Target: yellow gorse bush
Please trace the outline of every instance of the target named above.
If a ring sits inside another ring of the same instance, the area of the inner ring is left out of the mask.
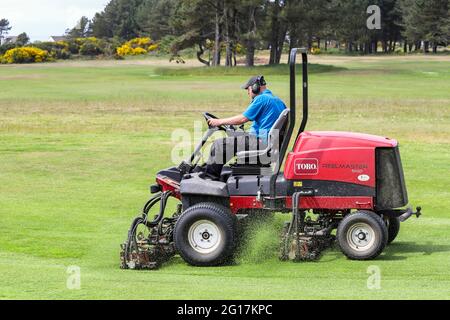
[[[149,37],[146,37],[142,38],[136,38],[131,40],[126,43],[127,44],[133,47],[145,47],[150,45],[153,43]]]
[[[60,49],[70,50],[69,49],[69,44],[67,42],[63,41],[57,41],[56,43],[55,41],[55,46]]]
[[[311,47],[311,53],[315,55],[319,54],[321,53],[321,49],[317,47],[313,47],[312,49]]]
[[[157,44],[149,38],[147,37],[143,37],[145,38],[136,38],[129,41],[123,44],[121,47],[117,48],[117,55],[121,56],[122,57],[130,55],[142,55],[154,51],[158,49],[158,44]]]
[[[85,38],[76,38],[75,41],[78,45],[82,45],[86,43],[87,42],[91,42],[97,44],[98,44],[100,40],[98,38],[94,37],[87,37]]]
[[[148,51],[140,47],[137,48],[133,49],[133,53],[136,55],[146,54],[147,52]]]
[[[7,51],[0,59],[1,63],[9,64],[18,63],[32,63],[37,62],[35,63],[43,62],[51,60],[51,58],[48,51],[33,47],[21,47],[19,48],[14,48]]]
[[[149,52],[151,52],[156,50],[160,47],[159,46],[158,44],[153,44],[149,46],[147,50]]]

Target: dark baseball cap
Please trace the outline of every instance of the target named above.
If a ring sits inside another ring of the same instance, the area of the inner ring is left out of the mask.
[[[258,79],[261,79],[261,85],[266,85],[266,83],[264,79],[264,76],[254,76],[249,79],[247,83],[240,87],[245,90],[246,90],[250,87],[257,83]]]

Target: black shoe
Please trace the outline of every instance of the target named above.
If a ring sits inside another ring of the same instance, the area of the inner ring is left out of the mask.
[[[202,165],[204,166],[197,166],[193,169],[193,173],[205,172],[206,170],[206,165]]]

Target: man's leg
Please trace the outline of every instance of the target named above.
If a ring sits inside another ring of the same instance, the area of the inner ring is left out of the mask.
[[[224,138],[215,140],[211,148],[211,153],[206,166],[206,171],[207,173],[217,177],[220,177],[223,166],[228,162],[235,156],[237,152],[264,149],[266,148],[266,143],[263,142],[255,136],[250,134],[240,136]]]
[[[247,151],[253,151],[262,150],[267,148],[267,143],[266,143],[261,139],[251,134],[247,134],[244,136],[240,136],[241,140],[238,144],[237,150],[238,152]],[[249,159],[238,159],[238,164],[248,164],[252,165],[261,164],[265,164],[264,159],[262,159],[255,157],[253,157]]]
[[[206,166],[206,172],[217,177],[220,177],[223,166],[235,156],[236,152],[236,148],[239,143],[236,143],[237,137],[226,137],[228,138],[219,139],[215,140],[211,148],[211,153]]]

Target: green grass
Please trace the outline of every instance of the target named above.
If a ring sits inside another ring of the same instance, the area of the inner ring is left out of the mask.
[[[207,76],[209,77],[214,76],[218,77],[227,76],[246,76],[258,74],[262,74],[266,76],[284,76],[289,74],[289,66],[285,64],[275,65],[277,66],[262,65],[246,68],[242,67],[234,68],[230,68],[222,66],[213,68],[200,68],[196,67],[174,68],[159,68],[155,69],[155,73],[162,76]],[[331,65],[311,64],[309,66],[309,72],[315,74],[329,72],[335,72],[345,70],[344,68]]]
[[[0,299],[158,299],[313,299],[345,299],[450,298],[450,106],[450,60],[431,61],[385,57],[368,62],[355,58],[337,66],[333,61],[312,65],[310,78],[311,104],[309,130],[339,130],[363,132],[393,137],[399,140],[411,204],[423,206],[424,217],[405,222],[398,238],[376,261],[360,262],[347,260],[337,249],[328,250],[319,262],[298,264],[278,261],[276,249],[279,229],[288,216],[277,215],[276,220],[256,227],[253,235],[234,265],[215,268],[196,268],[188,266],[178,257],[159,271],[124,271],[119,269],[119,244],[124,240],[130,223],[148,197],[148,188],[158,170],[171,165],[172,131],[177,128],[193,131],[193,121],[202,121],[201,111],[209,111],[220,116],[230,115],[243,111],[249,99],[238,87],[255,73],[265,73],[272,90],[287,102],[289,89],[286,66],[234,70],[136,65],[113,63],[50,64],[27,66],[0,66]],[[372,265],[379,266],[382,273],[381,290],[367,290],[367,268]],[[72,265],[81,267],[81,290],[66,289],[67,267]]]

